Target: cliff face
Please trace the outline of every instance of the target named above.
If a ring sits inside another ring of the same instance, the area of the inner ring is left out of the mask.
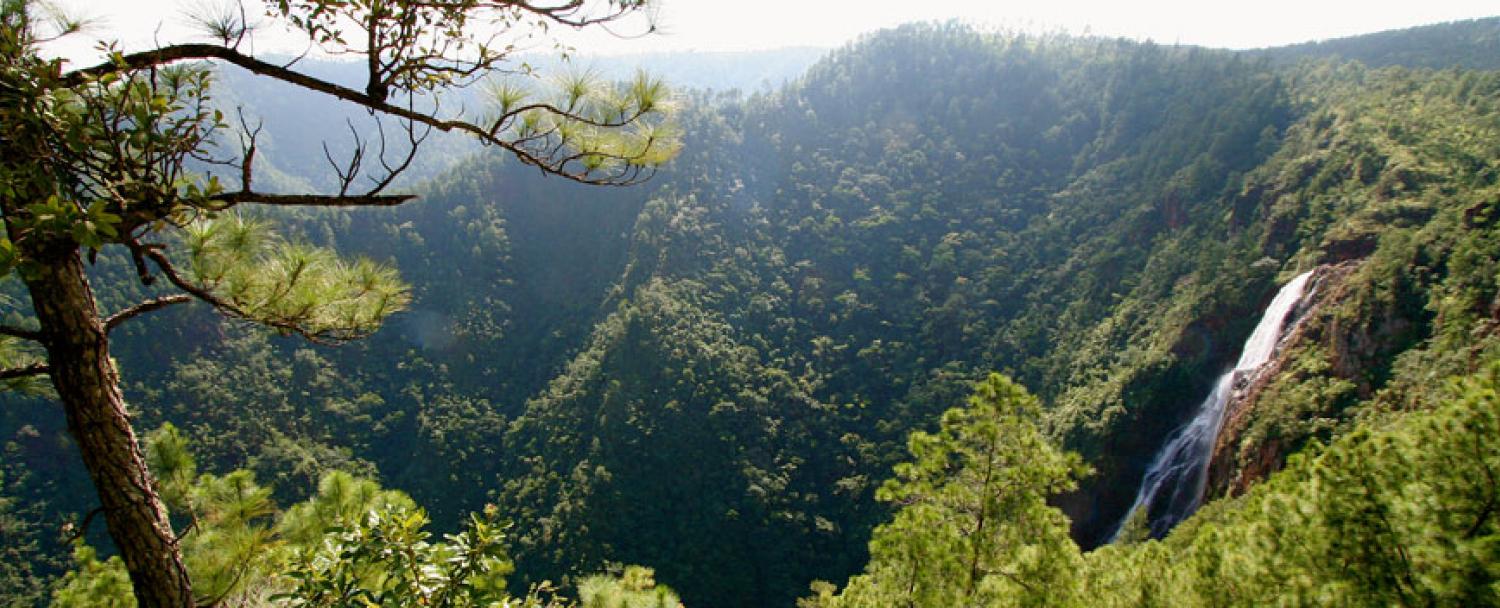
[[[1359,262],[1351,261],[1319,267],[1315,270],[1304,298],[1293,310],[1287,321],[1287,327],[1270,361],[1254,373],[1246,374],[1235,379],[1234,391],[1227,404],[1224,422],[1217,439],[1210,463],[1207,485],[1208,498],[1212,498],[1228,492],[1234,495],[1243,492],[1250,484],[1263,478],[1281,467],[1290,448],[1280,437],[1248,437],[1246,432],[1251,420],[1258,415],[1266,388],[1290,367],[1299,352],[1298,345],[1311,341],[1317,341],[1330,334],[1326,329],[1325,304],[1338,300],[1345,287],[1345,280]]]
[[[1401,299],[1374,298],[1382,272],[1365,259],[1329,263],[1317,270],[1307,296],[1294,312],[1288,328],[1271,361],[1256,374],[1239,380],[1226,410],[1226,418],[1215,445],[1207,483],[1208,498],[1240,494],[1284,465],[1288,456],[1313,439],[1326,441],[1340,432],[1360,408],[1402,409],[1420,407],[1425,388],[1396,377],[1402,356],[1423,356],[1443,319],[1432,319],[1425,309],[1402,304]]]

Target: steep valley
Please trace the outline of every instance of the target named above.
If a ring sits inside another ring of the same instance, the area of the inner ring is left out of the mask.
[[[683,153],[643,186],[598,189],[546,178],[531,168],[481,152],[416,187],[422,199],[394,209],[279,213],[296,237],[393,263],[414,289],[413,305],[368,339],[334,349],[249,329],[192,307],[159,313],[169,335],[124,329],[113,341],[137,428],[176,424],[210,472],[248,468],[287,505],[314,493],[324,472],[349,469],[406,492],[447,532],[492,502],[511,524],[512,586],[570,580],[613,564],[647,564],[691,606],[794,606],[815,579],[842,584],[871,561],[870,537],[899,507],[875,499],[915,431],[938,432],[942,415],[996,370],[1038,397],[1042,433],[1093,469],[1074,490],[1050,498],[1068,517],[1072,541],[1086,551],[1106,544],[1131,505],[1152,458],[1232,364],[1278,287],[1305,271],[1316,271],[1305,316],[1256,381],[1231,399],[1208,473],[1206,517],[1190,519],[1156,551],[1218,522],[1298,454],[1441,406],[1441,381],[1482,372],[1500,352],[1500,72],[1478,69],[1347,63],[1304,48],[1278,56],[1075,36],[984,33],[954,24],[901,26],[831,52],[786,86],[749,93],[691,90],[679,93]],[[3,495],[47,505],[28,514],[41,530],[94,508],[59,415],[44,399],[4,393],[0,429],[6,443]],[[102,254],[93,269],[100,301],[110,305],[151,293],[132,280],[129,256]],[[48,575],[66,566],[67,546],[34,531],[33,560]],[[1462,23],[1466,36],[1492,41],[1500,20]],[[1109,546],[1088,559],[1112,559],[1128,549]]]

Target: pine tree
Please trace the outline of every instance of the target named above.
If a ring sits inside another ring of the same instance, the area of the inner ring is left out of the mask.
[[[71,71],[38,55],[37,46],[48,34],[68,35],[80,29],[77,20],[50,17],[29,0],[0,0],[0,158],[0,207],[6,230],[0,241],[0,277],[15,272],[26,286],[36,327],[0,326],[5,340],[1,381],[48,376],[100,498],[103,515],[142,606],[188,606],[214,597],[194,592],[167,510],[137,441],[109,351],[109,331],[146,313],[186,302],[200,302],[225,315],[327,343],[365,336],[409,300],[408,291],[391,269],[369,260],[345,261],[329,251],[278,238],[267,224],[233,213],[235,206],[390,206],[414,197],[386,192],[432,130],[466,133],[550,174],[589,184],[630,184],[646,178],[677,149],[659,118],[668,107],[662,83],[644,76],[622,87],[598,87],[584,78],[563,81],[555,95],[534,94],[517,87],[495,87],[492,116],[476,123],[438,116],[436,93],[473,84],[508,61],[511,47],[493,46],[478,24],[491,22],[518,33],[553,24],[580,28],[612,21],[642,8],[640,0],[611,0],[603,8],[582,3],[474,0],[437,3],[394,0],[281,0],[269,4],[268,15],[335,53],[357,55],[368,63],[367,86],[359,91],[257,57],[241,49],[252,28],[242,11],[199,19],[218,42],[173,44],[131,55],[112,50],[101,65]],[[340,187],[335,194],[277,194],[256,190],[253,172],[259,131],[241,117],[239,130],[212,106],[210,61],[359,105],[399,125],[400,142],[358,142],[348,163],[333,163]],[[107,315],[98,310],[85,266],[105,249],[127,252],[142,283],[170,285],[161,295]],[[232,167],[234,185],[191,171],[194,162]],[[233,137],[239,153],[222,158],[214,147]]]
[[[870,543],[871,559],[864,574],[854,577],[842,595],[834,598],[824,586],[821,601],[834,606],[1062,606],[1078,603],[1080,553],[1069,537],[1067,517],[1046,503],[1048,497],[1074,488],[1086,469],[1077,455],[1060,451],[1037,428],[1040,404],[1022,388],[999,374],[992,374],[975,389],[966,406],[947,410],[936,433],[913,432],[909,442],[911,460],[895,467],[896,476],[881,487],[876,498],[900,507],[893,521],[877,528]]]

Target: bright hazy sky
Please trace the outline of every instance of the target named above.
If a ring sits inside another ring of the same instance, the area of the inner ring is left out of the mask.
[[[586,54],[613,54],[664,51],[735,51],[797,46],[839,46],[863,33],[912,21],[960,20],[981,26],[1031,30],[1054,30],[1228,48],[1252,48],[1331,38],[1411,26],[1500,14],[1500,3],[1495,0],[1156,0],[1144,1],[1108,0],[779,0],[665,0],[658,6],[661,34],[626,40],[598,32],[572,35],[564,40]],[[193,6],[226,0],[53,0],[73,12],[99,18],[90,34],[53,47],[53,52],[83,61],[96,39],[120,40],[131,51],[150,46],[154,37],[165,43],[188,39],[181,14]],[[256,50],[298,53],[305,46],[266,27],[256,40]],[[261,0],[247,0],[253,16]],[[624,23],[618,30],[641,31]]]

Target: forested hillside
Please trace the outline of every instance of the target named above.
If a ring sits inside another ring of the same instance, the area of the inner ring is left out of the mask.
[[[1359,62],[1372,67],[1406,66],[1439,69],[1451,67],[1488,70],[1500,69],[1500,18],[1492,17],[1383,32],[1368,35],[1291,45],[1263,50],[1264,54],[1278,61],[1290,63],[1309,58],[1332,58]]]
[[[749,93],[683,90],[681,154],[644,186],[595,188],[548,179],[519,164],[480,153],[417,188],[422,200],[391,209],[284,213],[293,237],[390,262],[414,288],[410,308],[368,339],[331,349],[247,328],[193,308],[160,312],[167,332],[112,338],[136,426],[148,430],[170,422],[197,456],[196,468],[227,478],[245,468],[278,505],[332,501],[319,481],[340,470],[402,490],[440,532],[466,528],[471,512],[507,521],[514,590],[543,582],[566,583],[624,563],[651,566],[688,606],[1195,604],[1236,580],[1230,604],[1255,605],[1282,594],[1324,604],[1357,587],[1372,603],[1492,602],[1495,489],[1448,470],[1444,458],[1499,463],[1485,430],[1493,426],[1500,204],[1500,74],[1448,66],[1487,56],[1483,42],[1427,50],[1368,51],[1391,68],[1315,58],[1333,43],[1271,55],[1068,36],[980,33],[958,25],[914,25],[870,35],[814,63],[798,81]],[[1318,268],[1319,283],[1265,381],[1246,390],[1219,440],[1209,494],[1222,497],[1163,541],[1108,542],[1156,452],[1238,354],[1271,294],[1293,275]],[[59,415],[44,397],[6,393],[0,410],[0,576],[20,604],[47,598],[49,581],[71,566],[55,530],[94,508]],[[100,255],[97,298],[109,305],[142,295],[126,256]],[[946,531],[938,506],[973,501],[1012,522],[995,524],[994,537]],[[1420,39],[1492,26],[1492,20],[1358,39],[1337,48],[1420,48]],[[1398,548],[1355,562],[1385,569],[1329,574],[1326,564],[1364,544]],[[982,460],[962,446],[1011,437],[1029,450],[1009,460]],[[1413,478],[1454,499],[1452,519],[1413,496]],[[1365,525],[1381,509],[1406,515],[1399,531]],[[981,461],[1015,474],[977,482],[970,467]],[[274,526],[291,530],[314,506],[291,510]],[[231,98],[265,95],[228,78]]]

